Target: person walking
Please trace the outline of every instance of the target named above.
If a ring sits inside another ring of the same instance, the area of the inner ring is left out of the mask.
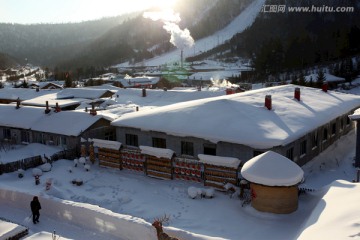
[[[41,205],[39,201],[37,196],[34,196],[33,199],[30,204],[33,218],[33,223],[35,224],[39,222],[40,213]]]

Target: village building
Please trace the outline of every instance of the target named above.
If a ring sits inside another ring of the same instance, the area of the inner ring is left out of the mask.
[[[348,116],[360,107],[360,96],[306,87],[299,87],[292,84],[274,87],[217,97],[179,103],[148,110],[141,110],[137,112],[127,114],[112,122],[116,129],[117,141],[121,142],[126,145],[138,147],[139,145],[171,149],[179,156],[189,156],[194,158],[200,154],[204,154],[237,158],[246,161],[266,151],[271,150],[285,156],[301,166],[323,151],[338,139],[354,128]]]
[[[360,108],[359,108],[351,115],[349,117],[352,121],[356,122],[356,146],[355,163],[355,167],[360,168]]]
[[[292,161],[281,155],[272,151],[268,151],[251,159],[245,163],[241,170],[241,176],[250,182],[251,196],[251,205],[256,209],[260,211],[282,214],[294,212],[298,207],[298,184],[304,179],[304,172],[299,166]]]
[[[88,113],[83,111],[56,111],[52,109],[27,106],[20,106],[12,104],[0,104],[0,144],[19,144],[38,143],[59,146],[65,149],[80,149],[81,139],[95,138],[113,140],[115,139],[115,132],[114,127],[110,126],[110,122],[115,119],[115,116]]]

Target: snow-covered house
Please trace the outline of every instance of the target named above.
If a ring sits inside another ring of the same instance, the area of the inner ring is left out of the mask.
[[[241,174],[246,180],[250,182],[251,196],[251,203],[254,208],[260,211],[275,213],[290,213],[294,211],[298,208],[298,184],[303,180],[304,174],[303,170],[296,164],[280,154],[270,151],[268,151],[253,158],[245,163],[241,170]]]
[[[355,167],[360,168],[360,108],[359,108],[351,115],[349,117],[351,120],[356,122],[356,142],[356,148],[355,163]]]
[[[63,86],[54,82],[38,82],[34,83],[30,85],[32,88],[47,89],[63,89]]]
[[[160,78],[158,77],[148,77],[150,76],[135,77],[125,76],[124,78],[116,79],[116,81],[120,82],[123,87],[128,88],[152,88],[159,82]]]
[[[38,143],[61,146],[65,148],[72,148],[79,147],[81,138],[88,139],[86,138],[115,139],[115,130],[109,123],[115,118],[98,114],[94,115],[81,111],[64,111],[56,112],[49,109],[49,112],[44,108],[25,106],[17,107],[12,104],[0,104],[0,141],[4,141],[14,143]]]
[[[67,88],[57,93],[57,99],[79,98],[88,99],[108,98],[113,96],[116,92],[107,89],[91,88]]]
[[[153,109],[130,113],[112,122],[117,129],[117,140],[127,145],[136,146],[155,146],[152,144],[161,141],[165,147],[174,150],[177,156],[186,155],[196,156],[200,154],[206,154],[238,158],[244,161],[269,150],[277,152],[301,165],[309,161],[333,143],[340,137],[350,131],[354,126],[347,116],[360,106],[360,96],[330,91],[325,92],[319,89],[289,85],[285,85],[229,95],[179,103]]]

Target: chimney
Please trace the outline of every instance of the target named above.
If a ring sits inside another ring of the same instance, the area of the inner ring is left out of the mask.
[[[326,82],[324,82],[322,86],[322,91],[327,92],[328,90],[328,83]]]
[[[183,50],[181,50],[181,60],[180,65],[181,63],[181,68],[183,68]]]
[[[146,89],[144,87],[142,90],[142,97],[146,97]]]
[[[139,111],[139,106],[136,106],[136,111]]]
[[[93,116],[97,115],[97,113],[94,106],[94,103],[92,103],[92,109],[90,111],[90,115],[94,115]]]
[[[48,101],[46,101],[46,105],[45,114],[46,114],[50,113],[51,109],[50,111]]]
[[[16,109],[19,109],[20,107],[20,100],[18,96],[16,103]]]
[[[88,112],[88,108],[86,106],[85,108],[85,112]]]
[[[61,109],[58,104],[58,102],[56,102],[55,112],[60,112],[61,110]]]
[[[39,92],[39,87],[36,87],[36,92]]]
[[[266,95],[265,98],[265,107],[269,110],[273,109],[272,108],[272,102],[271,95]]]
[[[298,100],[299,102],[300,100],[300,88],[298,87],[296,87],[294,93],[294,98]]]

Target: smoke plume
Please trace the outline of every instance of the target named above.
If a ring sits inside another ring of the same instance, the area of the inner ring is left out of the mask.
[[[183,30],[179,27],[177,23],[178,23],[182,20],[181,19],[178,13],[174,13],[173,10],[166,10],[168,11],[156,12],[145,12],[143,15],[144,18],[148,18],[154,20],[152,21],[156,21],[160,20],[164,22],[164,24],[163,28],[171,35],[170,42],[175,46],[181,50],[182,50],[187,47],[191,47],[194,43],[194,40],[191,35],[189,30],[186,28]]]

